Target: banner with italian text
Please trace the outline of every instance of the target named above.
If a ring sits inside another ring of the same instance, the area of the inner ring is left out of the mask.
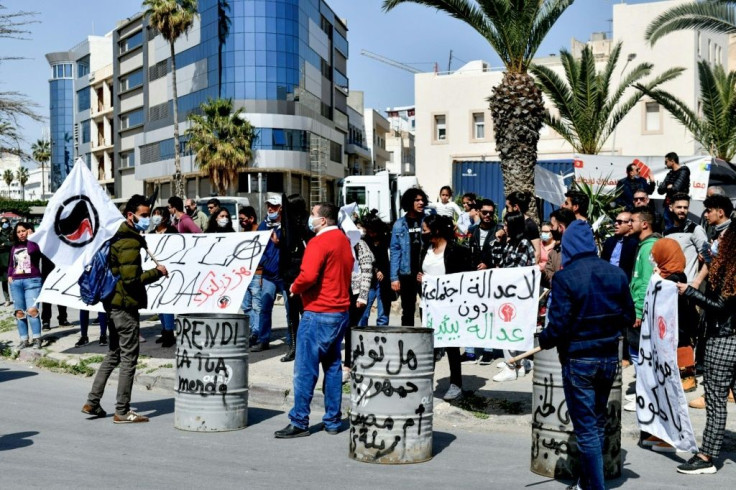
[[[537,322],[540,280],[540,272],[537,266],[501,269],[491,269],[438,276],[422,275],[422,289],[423,326],[434,329],[434,347],[478,347],[517,350],[528,350],[533,348],[533,337]]]
[[[150,251],[168,270],[169,276],[146,286],[149,307],[141,313],[212,313],[239,314],[243,298],[269,239],[270,231],[257,232],[210,234],[155,234],[143,235]],[[81,301],[77,282],[83,270],[83,261],[77,261],[72,266],[58,267],[47,277],[37,302],[55,304],[93,311],[103,311],[101,303],[90,307]],[[156,263],[142,250],[143,270],[154,268]]]
[[[663,279],[655,273],[650,280],[644,303],[636,384],[636,412],[640,429],[650,433],[672,445],[680,451],[697,452],[697,445],[689,417],[687,402],[682,386],[677,361],[678,329],[678,291],[675,283]]]

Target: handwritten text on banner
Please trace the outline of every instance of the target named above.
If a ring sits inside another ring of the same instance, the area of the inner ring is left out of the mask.
[[[636,403],[638,423],[641,429],[658,437],[682,451],[693,452],[697,451],[697,445],[689,417],[687,403],[682,386],[677,362],[678,326],[678,292],[674,282],[664,280],[656,274],[651,278],[645,299],[642,322],[636,385],[637,398]]]
[[[437,276],[423,275],[422,286],[423,326],[434,329],[435,347],[480,347],[519,350],[533,349],[533,334],[536,326],[540,279],[540,271],[536,266],[504,269],[493,269]]]
[[[148,309],[141,312],[185,314],[189,313],[216,313],[231,314],[239,312],[245,292],[253,276],[269,238],[271,232],[250,232],[244,233],[209,234],[158,234],[144,235],[149,249],[161,264],[166,266],[170,276],[147,286]],[[69,266],[55,269],[45,282],[39,301],[102,312],[102,305],[87,306],[80,299],[77,281],[83,270],[81,261]],[[143,270],[155,268],[153,260],[142,250]]]

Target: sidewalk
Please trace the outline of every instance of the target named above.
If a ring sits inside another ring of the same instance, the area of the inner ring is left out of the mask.
[[[434,415],[436,424],[458,426],[480,430],[506,430],[527,432],[531,425],[532,391],[532,372],[515,381],[496,383],[490,380],[498,371],[495,360],[491,365],[466,364],[462,365],[465,401],[454,406],[440,399],[449,386],[449,367],[445,356],[435,367]],[[292,386],[293,362],[285,363],[279,361],[287,349],[284,340],[286,319],[282,306],[275,305],[271,348],[267,351],[249,354],[249,403],[288,410],[293,403]],[[99,325],[89,325],[90,344],[80,348],[73,347],[79,338],[78,311],[69,309],[69,319],[74,326],[44,331],[43,349],[23,349],[15,362],[35,364],[43,357],[43,367],[54,367],[55,361],[79,368],[89,374],[98,367],[107,347],[98,345]],[[164,348],[154,342],[161,329],[159,322],[143,317],[140,331],[147,341],[141,344],[141,353],[136,376],[136,384],[147,389],[161,389],[174,394],[175,383],[176,347]],[[18,344],[18,333],[13,323],[11,307],[1,306],[0,319],[5,318],[0,324],[5,326],[0,335],[0,348],[15,350]],[[624,437],[637,438],[639,433],[635,412],[622,412],[622,432]],[[696,437],[700,440],[705,422],[705,411],[690,409],[690,416]],[[623,390],[634,390],[634,368],[630,367],[623,371]],[[314,409],[323,410],[320,375],[313,403]],[[344,385],[343,409],[350,407],[348,385]],[[694,392],[685,395],[690,400],[702,394],[702,385]],[[736,405],[729,402],[730,421],[734,420]],[[399,316],[392,311],[391,324],[398,325]],[[56,326],[56,307],[51,325]]]

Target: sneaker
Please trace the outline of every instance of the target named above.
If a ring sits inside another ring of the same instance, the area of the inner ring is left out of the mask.
[[[688,403],[688,407],[695,409],[705,409],[706,405],[705,401],[704,396],[700,396],[700,397],[694,399]]]
[[[270,346],[268,342],[263,342],[261,343],[257,343],[249,350],[252,352],[260,352],[265,351],[270,349]]]
[[[717,470],[711,461],[704,460],[696,454],[691,459],[677,467],[677,472],[685,474],[714,474]]]
[[[79,347],[86,345],[89,343],[89,340],[87,336],[81,336],[77,343],[76,343],[74,347],[78,348]]]
[[[108,344],[108,339],[106,335],[101,335],[99,339],[99,345],[102,346],[107,346]]]
[[[44,322],[42,325],[42,330],[49,331],[47,330],[51,330],[51,328],[50,323]]]
[[[85,404],[82,408],[81,412],[92,416],[96,418],[102,418],[106,417],[107,413],[98,405],[95,406],[90,404]]]
[[[489,352],[483,352],[480,358],[479,365],[484,365],[482,366],[490,365],[492,361],[492,354]]]
[[[473,354],[469,354],[463,353],[461,357],[461,363],[464,364],[477,364],[479,359]]]
[[[515,380],[518,378],[518,374],[517,369],[509,367],[505,362],[502,370],[492,378],[493,381],[498,382],[503,382]]]
[[[653,435],[646,438],[641,441],[641,446],[644,447],[652,447],[664,441],[661,439]]]
[[[124,415],[119,415],[116,413],[113,418],[113,422],[117,424],[137,423],[148,422],[149,418],[143,415],[138,414],[134,411],[130,411]]]
[[[676,453],[677,451],[675,447],[663,441],[653,445],[651,447],[652,450],[659,453]]]
[[[697,382],[695,377],[694,376],[690,376],[690,377],[683,378],[681,382],[682,384],[683,391],[686,393],[694,391],[697,389]]]
[[[72,325],[68,320],[62,320],[64,321],[59,321],[59,327],[68,327]]]
[[[507,365],[508,364],[504,361],[499,361],[496,365],[496,367],[500,369],[505,368],[503,367]]]
[[[525,367],[523,363],[517,368],[517,377],[525,377],[528,372],[527,368]]]
[[[450,386],[446,393],[443,396],[443,400],[447,401],[451,401],[456,400],[462,396],[462,389],[454,384],[450,384]]]
[[[18,350],[25,349],[23,348],[27,348],[30,346],[30,342],[26,339],[22,339],[19,344],[18,346]]]
[[[36,349],[41,349],[42,347],[42,340],[41,338],[37,338],[33,340],[33,347]]]
[[[622,406],[624,407],[622,407],[624,411],[632,412],[636,412],[637,406],[636,400],[632,400]]]
[[[636,394],[626,394],[624,397],[624,398],[627,402],[631,402],[636,400]]]

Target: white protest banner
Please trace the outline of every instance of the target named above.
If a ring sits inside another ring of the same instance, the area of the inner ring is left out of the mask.
[[[540,271],[536,266],[502,269],[491,269],[438,276],[423,275],[422,287],[423,326],[434,329],[435,347],[479,347],[515,350],[527,350],[533,347],[533,336],[537,322],[540,279]]]
[[[142,313],[213,313],[234,314],[239,312],[243,298],[270,237],[271,231],[213,234],[156,234],[144,235],[150,251],[168,270],[169,276],[147,286],[148,308]],[[95,311],[102,311],[102,305],[88,306],[81,301],[77,281],[83,270],[81,260],[70,266],[56,268],[46,280],[38,301]],[[142,250],[143,270],[155,268],[153,260]]]
[[[86,265],[103,243],[114,235],[124,219],[120,212],[103,190],[82,159],[76,161],[72,170],[48,203],[41,223],[29,240],[36,242],[43,253],[57,265],[72,265],[79,259]]]
[[[596,155],[577,155],[574,159],[575,182],[585,182],[596,190],[603,187],[604,192],[613,192],[617,187],[617,181],[626,176],[626,167],[633,162],[640,170],[640,176],[647,178],[651,174],[657,185],[663,181],[669,170],[664,166],[664,156],[618,156]],[[690,169],[690,186],[689,193],[692,199],[700,201],[705,200],[710,174],[710,169],[712,158],[708,156],[679,157],[679,164],[686,166]],[[658,193],[656,189],[650,198],[655,199],[664,199],[665,195]]]
[[[675,282],[664,280],[655,273],[650,280],[644,303],[636,384],[638,424],[641,430],[648,432],[665,441],[681,451],[697,452],[697,445],[688,413],[687,401],[683,391],[677,363],[678,323],[678,294]]]

